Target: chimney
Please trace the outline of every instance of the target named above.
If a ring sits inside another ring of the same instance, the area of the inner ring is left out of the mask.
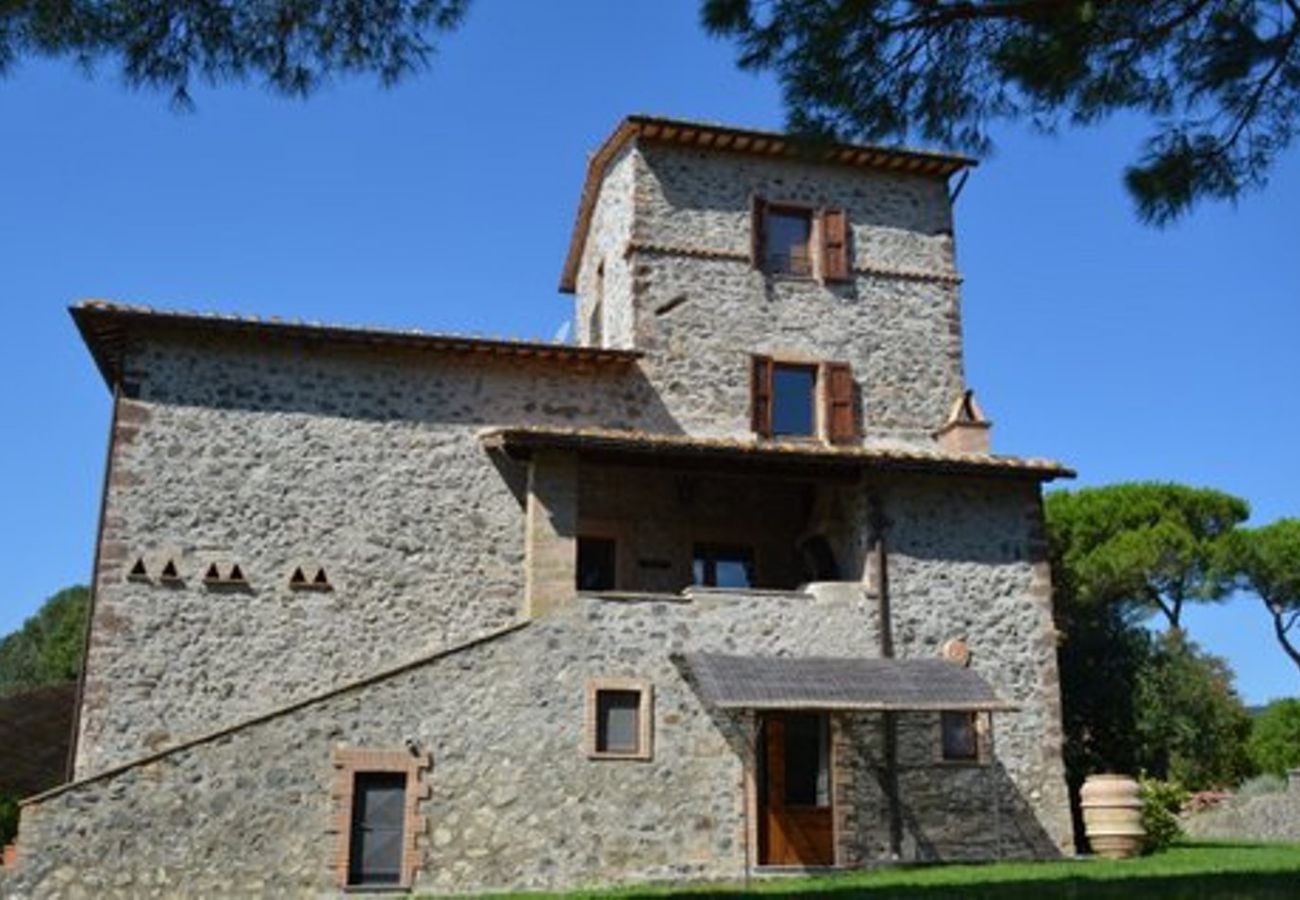
[[[974,396],[973,390],[966,389],[954,404],[944,425],[933,434],[942,452],[955,454],[988,454],[990,450],[990,431],[992,423],[986,419]]]

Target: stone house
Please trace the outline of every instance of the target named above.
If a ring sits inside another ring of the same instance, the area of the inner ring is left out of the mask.
[[[532,343],[160,311],[91,300],[71,312],[114,398],[72,781],[24,802],[15,862],[0,884],[12,896],[310,894],[389,887],[449,893],[672,879],[739,879],[751,873],[915,860],[1037,858],[1066,853],[1073,843],[1062,761],[1056,654],[1040,485],[1073,473],[1050,461],[990,454],[989,425],[965,384],[949,178],[972,164],[962,157],[864,146],[798,144],[779,134],[645,117],[628,117],[590,159],[560,289],[575,296],[576,344]]]

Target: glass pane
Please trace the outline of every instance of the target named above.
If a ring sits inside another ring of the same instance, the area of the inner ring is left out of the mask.
[[[611,539],[579,537],[577,544],[577,589],[586,591],[613,590],[615,586],[615,571],[616,549],[615,541]]]
[[[975,724],[975,714],[966,712],[945,712],[941,714],[942,728],[943,758],[949,760],[973,760],[978,758],[977,734]]]
[[[788,715],[785,720],[785,769],[786,805],[796,806],[824,807],[829,805],[829,720],[823,714]]]
[[[403,773],[361,772],[355,775],[349,861],[349,884],[396,884],[400,882],[405,810],[406,777]]]
[[[639,752],[640,692],[635,690],[600,690],[597,694],[597,752],[634,753]]]
[[[814,434],[815,424],[814,409],[815,371],[810,368],[778,366],[773,372],[772,429],[774,435],[789,435],[810,436]]]
[[[767,270],[771,272],[807,275],[811,273],[811,262],[809,252],[811,229],[811,216],[805,212],[773,210],[767,215]]]
[[[716,563],[715,586],[723,588],[749,588],[751,584],[749,566],[745,561],[737,559],[720,559]]]
[[[694,583],[702,586],[732,588],[747,588],[753,585],[754,562],[752,548],[740,546],[729,547],[705,544],[694,547],[693,571]]]

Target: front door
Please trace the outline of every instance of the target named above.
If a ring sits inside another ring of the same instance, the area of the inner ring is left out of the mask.
[[[829,716],[821,713],[791,713],[768,713],[763,717],[758,759],[759,865],[825,866],[834,864],[833,820],[831,802],[831,772]]]

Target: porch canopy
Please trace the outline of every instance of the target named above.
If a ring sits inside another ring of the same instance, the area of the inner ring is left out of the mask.
[[[683,660],[697,684],[699,694],[708,703],[722,709],[807,709],[860,711],[1001,711],[1018,709],[1018,705],[1000,699],[985,679],[971,670],[941,659],[924,659],[736,656],[707,653],[684,654]]]

